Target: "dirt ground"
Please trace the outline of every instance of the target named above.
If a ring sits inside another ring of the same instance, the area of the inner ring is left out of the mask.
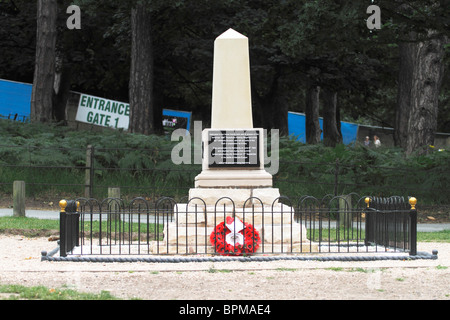
[[[450,243],[418,243],[418,250],[430,253],[434,250],[438,250],[438,260],[398,260],[345,262],[335,261],[320,262],[314,261],[231,262],[150,263],[146,262],[121,263],[57,262],[41,261],[41,251],[51,251],[57,247],[57,243],[48,241],[50,233],[46,231],[41,236],[29,238],[18,232],[13,232],[0,234],[0,284],[19,284],[27,286],[43,285],[49,288],[71,288],[83,292],[99,293],[103,290],[108,291],[113,295],[123,299],[166,300],[210,301],[217,300],[377,300],[450,300]],[[418,206],[418,223],[450,223],[450,213],[448,205],[430,208]],[[58,200],[28,199],[26,207],[30,209],[58,210]],[[9,208],[11,200],[3,198],[0,202],[0,207]],[[6,295],[0,295],[1,300]]]
[[[430,253],[434,250],[438,250],[438,259],[367,261],[348,262],[332,261],[288,261],[284,260],[267,262],[199,262],[178,263],[120,262],[105,263],[101,262],[59,262],[41,261],[41,250],[50,251],[58,247],[56,242],[49,242],[46,237],[30,238],[19,235],[0,235],[0,284],[19,284],[27,286],[43,285],[49,288],[71,288],[83,292],[99,293],[103,290],[109,291],[112,295],[125,299],[138,298],[146,300],[177,300],[202,301],[211,300],[359,300],[450,300],[450,243],[418,243],[418,250]]]

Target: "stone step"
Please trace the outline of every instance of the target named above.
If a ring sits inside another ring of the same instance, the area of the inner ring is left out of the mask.
[[[228,204],[234,204],[235,207],[240,207],[244,206],[249,207],[253,205],[257,205],[261,206],[263,204],[268,205],[277,204],[280,197],[280,193],[278,188],[265,187],[267,188],[191,188],[189,191],[189,204],[192,205],[196,204],[204,206],[210,206]],[[219,175],[219,177],[213,176],[218,179],[222,175],[226,178],[233,176],[240,179],[244,179],[246,174],[250,175],[250,176],[255,174],[255,170],[216,170],[211,174],[215,175]],[[269,175],[263,170],[265,175]]]
[[[204,246],[206,245],[199,246],[180,244],[168,244],[163,241],[159,242],[154,242],[151,247],[151,253],[156,254],[220,254],[215,252],[215,248],[211,245]],[[285,254],[294,253],[312,253],[319,252],[317,243],[312,243],[308,242],[299,243],[291,244],[261,244],[257,250],[255,254],[274,254],[287,253]]]
[[[214,227],[195,225],[188,225],[177,224],[172,222],[165,226],[164,233],[164,240],[171,244],[177,244],[200,245],[209,244],[209,238],[214,229]],[[254,227],[259,233],[262,240],[266,243],[276,244],[283,243],[295,243],[306,242],[308,241],[306,228],[298,223],[292,223],[294,224],[282,225],[254,225]]]
[[[245,222],[256,225],[271,224],[291,224],[294,219],[294,210],[290,207],[283,204],[279,204],[272,206],[257,206],[244,208],[240,207],[226,206],[194,206],[183,204],[179,204],[175,207],[174,214],[175,222],[182,224],[203,224],[207,223],[207,226],[214,226],[224,221],[227,216],[233,216],[233,211],[236,217]]]

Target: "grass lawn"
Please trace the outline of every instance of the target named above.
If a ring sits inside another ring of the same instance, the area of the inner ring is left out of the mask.
[[[118,298],[114,297],[107,291],[102,291],[98,294],[90,293],[84,293],[68,288],[48,288],[44,286],[40,286],[28,287],[20,285],[0,285],[0,299],[7,300],[118,300]]]
[[[29,237],[36,236],[45,236],[49,233],[55,233],[59,232],[59,220],[51,220],[22,217],[9,217],[0,217],[0,233],[10,233],[13,229],[15,234],[22,234]],[[443,242],[447,243],[450,242],[450,230],[443,230],[445,231],[431,232],[417,232],[417,242]],[[133,233],[141,232],[143,234],[147,233],[147,228],[145,223],[142,223],[140,229],[138,229],[138,224],[134,222],[131,226],[127,223],[121,223],[121,227],[124,230],[128,230],[131,228]],[[97,233],[100,229],[100,223],[94,222],[92,225],[92,232]],[[149,224],[149,234],[154,234],[155,230],[155,224]],[[106,231],[108,227],[108,222],[104,221],[101,226],[102,230]],[[85,232],[90,232],[89,225],[88,223],[85,227]],[[340,239],[346,239],[343,234]],[[328,233],[324,229],[323,234]],[[160,227],[160,232],[162,231],[162,227]],[[336,233],[332,231],[331,234]]]

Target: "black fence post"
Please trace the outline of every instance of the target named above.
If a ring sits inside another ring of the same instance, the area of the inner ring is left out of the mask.
[[[66,248],[67,251],[72,251],[73,249],[76,245],[78,240],[79,220],[79,215],[77,211],[78,207],[77,202],[78,201],[70,200],[67,202],[66,213],[68,216],[68,227],[66,228],[68,235],[68,245]]]
[[[413,197],[412,197],[408,199],[411,206],[410,213],[410,222],[409,227],[410,225],[409,237],[410,255],[417,255],[417,211],[416,209],[417,199]]]
[[[80,241],[79,243],[80,237],[80,215],[81,215],[79,211],[80,202],[78,201],[76,201],[76,211],[75,216],[76,214],[75,232],[76,236],[75,241],[75,245],[78,246],[80,245]]]
[[[368,197],[365,198],[366,208],[364,209],[365,217],[365,245],[368,246],[370,245],[370,241],[372,241],[372,237],[373,237],[372,233],[373,225],[372,216],[370,208],[370,203],[371,199]]]
[[[59,202],[61,210],[60,211],[60,256],[64,257],[67,256],[67,252],[72,250],[76,245],[79,245],[79,217],[78,208],[79,202],[71,200],[70,201],[62,200]]]
[[[67,234],[66,230],[67,220],[66,222],[67,215],[65,210],[67,206],[67,201],[62,199],[59,203],[60,207],[60,256],[62,257],[66,257],[67,255],[66,249],[67,243],[67,238],[66,240]]]

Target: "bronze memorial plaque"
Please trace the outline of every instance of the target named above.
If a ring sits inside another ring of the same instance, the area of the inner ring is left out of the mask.
[[[208,164],[210,168],[231,167],[237,167],[254,168],[260,166],[259,151],[259,131],[249,129],[247,130],[211,130],[208,134]]]

